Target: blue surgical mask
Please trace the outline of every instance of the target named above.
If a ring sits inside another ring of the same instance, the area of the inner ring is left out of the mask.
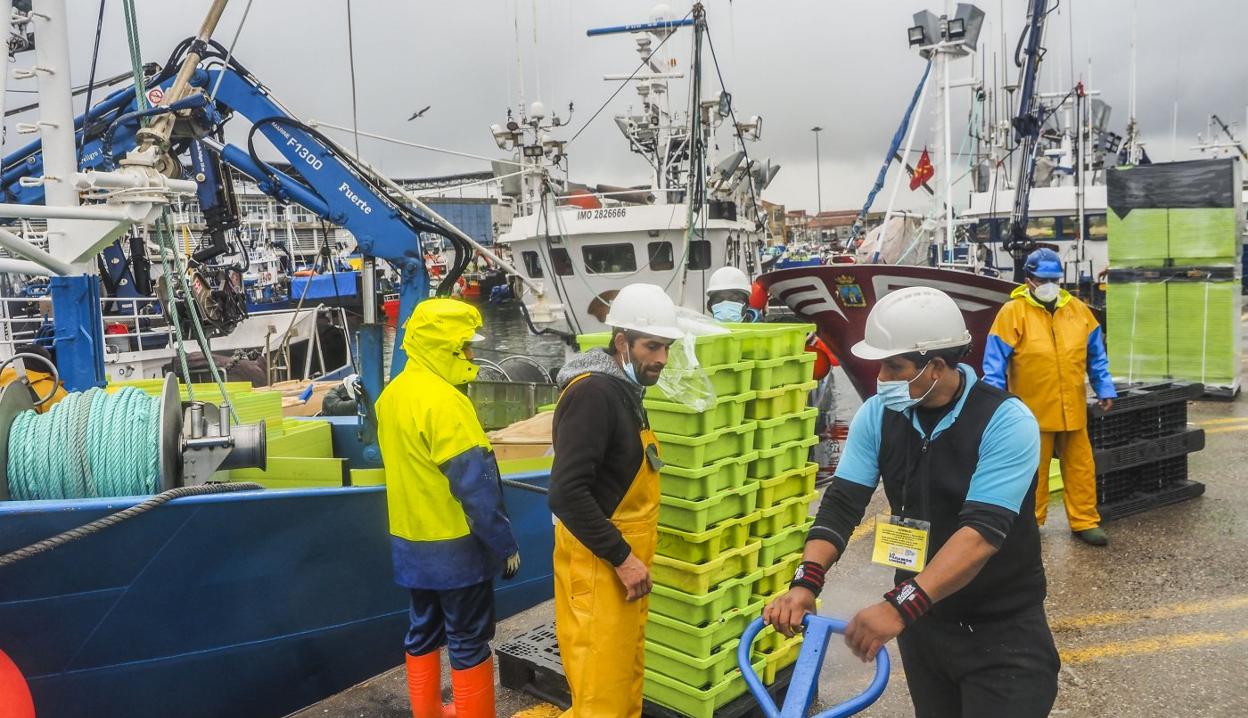
[[[913,407],[923,400],[935,388],[935,381],[923,395],[917,398],[911,398],[909,391],[909,386],[922,375],[930,364],[930,360],[912,380],[883,381],[877,380],[877,393],[885,407],[895,411],[902,412]]]
[[[724,301],[716,304],[711,307],[712,316],[717,320],[723,322],[741,322],[744,315],[745,303],[730,301]]]
[[[636,369],[631,359],[631,353],[626,348],[626,356],[622,367],[625,374],[632,383],[639,386],[641,385],[636,374]]]

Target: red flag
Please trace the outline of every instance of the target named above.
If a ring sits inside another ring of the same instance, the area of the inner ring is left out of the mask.
[[[934,174],[934,169],[927,148],[925,147],[918,163],[913,172],[909,186],[912,191],[917,189],[931,179]]]

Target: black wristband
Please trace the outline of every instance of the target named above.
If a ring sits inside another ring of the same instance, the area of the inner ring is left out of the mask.
[[[815,596],[819,595],[824,585],[826,571],[823,566],[816,562],[807,561],[798,566],[789,588],[802,587],[811,591]]]
[[[882,597],[898,611],[907,628],[930,610],[932,603],[929,597],[918,583],[912,579],[907,579],[896,586]]]

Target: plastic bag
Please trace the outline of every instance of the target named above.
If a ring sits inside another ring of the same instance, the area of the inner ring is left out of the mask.
[[[682,404],[700,412],[708,410],[714,406],[717,398],[714,388],[705,370],[700,367],[695,351],[695,335],[687,332],[683,338],[674,342],[669,349],[668,363],[661,374],[657,384],[670,400]]]

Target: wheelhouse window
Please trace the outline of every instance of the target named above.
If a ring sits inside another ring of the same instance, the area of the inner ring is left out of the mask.
[[[1106,241],[1108,235],[1107,220],[1106,215],[1086,215],[1085,220],[1087,228],[1086,238],[1090,241]]]
[[[711,245],[709,241],[705,240],[695,240],[690,243],[688,264],[689,270],[704,270],[710,268],[712,264],[711,257]]]
[[[565,248],[559,247],[552,247],[550,250],[550,258],[556,274],[560,276],[571,276],[573,273],[573,265],[569,254]]]
[[[583,248],[583,257],[587,272],[597,274],[633,272],[637,269],[635,253],[633,245],[626,243],[621,244],[589,245]]]
[[[674,267],[674,257],[673,248],[671,242],[662,241],[660,242],[650,242],[647,246],[647,252],[649,259],[649,266],[651,270],[658,271],[672,270]]]
[[[544,276],[539,256],[536,251],[523,251],[522,258],[525,269],[530,278],[537,279]]]
[[[1053,240],[1056,236],[1056,217],[1031,217],[1027,224],[1027,234],[1030,239],[1035,240]]]

